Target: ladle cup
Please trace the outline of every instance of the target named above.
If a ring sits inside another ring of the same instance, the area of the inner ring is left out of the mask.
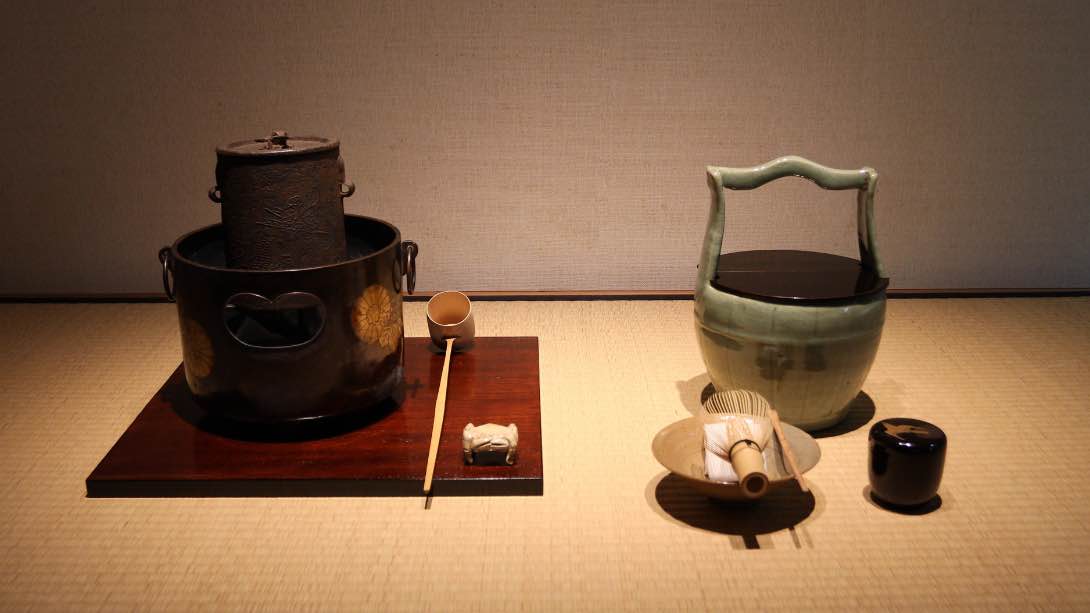
[[[434,471],[445,410],[445,405],[449,370],[452,350],[465,350],[473,345],[475,329],[470,300],[466,295],[456,291],[446,291],[435,294],[429,301],[427,307],[427,316],[429,332],[433,343],[444,351],[444,363],[436,400],[434,419],[424,483],[425,507],[429,506]]]
[[[436,294],[430,299],[427,305],[427,317],[430,336],[434,345],[441,350],[446,350],[446,339],[454,339],[453,350],[460,351],[471,348],[475,337],[475,328],[470,299],[465,294],[455,291],[445,291]]]

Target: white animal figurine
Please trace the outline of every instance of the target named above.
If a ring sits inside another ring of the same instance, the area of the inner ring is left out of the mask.
[[[506,426],[490,423],[479,426],[470,423],[465,426],[463,433],[463,450],[465,462],[469,464],[480,463],[488,463],[489,459],[498,460],[501,456],[506,464],[513,465],[516,459],[518,442],[518,429],[513,423]]]

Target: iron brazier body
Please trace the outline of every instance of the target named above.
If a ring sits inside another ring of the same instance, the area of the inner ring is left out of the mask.
[[[225,228],[217,224],[187,234],[160,252],[167,292],[177,301],[186,378],[190,390],[209,413],[236,421],[272,423],[314,419],[369,409],[390,396],[401,386],[403,369],[402,276],[410,293],[415,282],[415,242],[402,242],[398,228],[380,220],[358,216],[345,216],[348,259],[322,266],[274,271],[254,271],[227,267],[224,248]]]

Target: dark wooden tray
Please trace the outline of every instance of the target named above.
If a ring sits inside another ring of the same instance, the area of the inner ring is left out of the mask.
[[[85,481],[88,497],[253,496],[421,496],[443,355],[431,349],[428,339],[410,338],[405,339],[405,396],[361,416],[303,426],[258,428],[223,422],[203,413],[190,394],[179,366]],[[543,494],[538,345],[537,337],[479,337],[471,351],[452,355],[446,412],[433,483],[433,495],[539,495]],[[476,466],[463,463],[461,434],[466,422],[516,424],[519,430],[519,458],[515,466]]]

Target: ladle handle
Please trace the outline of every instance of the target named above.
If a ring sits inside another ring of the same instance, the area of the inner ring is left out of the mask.
[[[784,156],[761,165],[747,168],[707,167],[708,181],[712,194],[711,208],[700,265],[697,292],[702,292],[708,287],[715,276],[722,247],[725,212],[725,190],[749,190],[786,176],[796,176],[808,179],[827,190],[857,189],[857,234],[861,262],[880,277],[886,277],[877,249],[873,205],[878,175],[874,169],[867,167],[856,170],[847,170],[830,168],[798,156]]]
[[[431,492],[435,466],[445,410],[449,369],[454,338],[447,338],[446,343],[444,362],[435,407],[435,411],[427,464],[425,475],[423,490],[425,497]]]

